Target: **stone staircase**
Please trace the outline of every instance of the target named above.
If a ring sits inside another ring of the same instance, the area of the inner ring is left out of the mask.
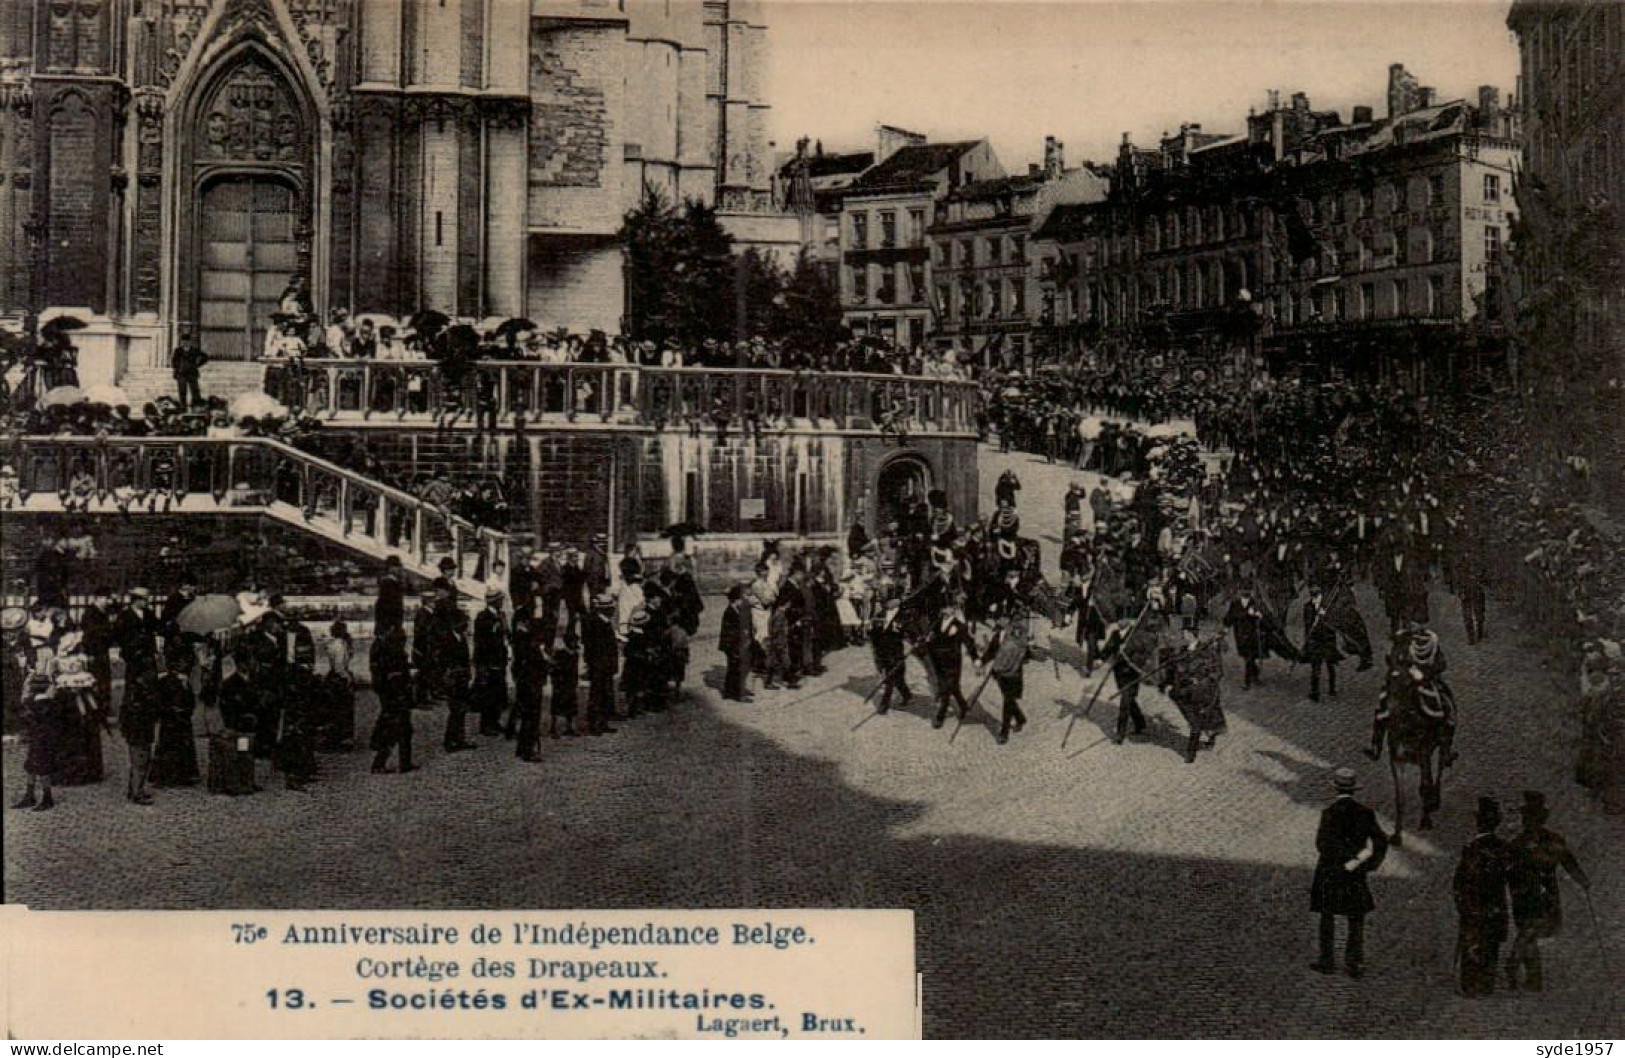
[[[265,365],[249,361],[216,361],[203,365],[200,375],[200,390],[205,397],[220,397],[228,403],[242,393],[263,391]],[[170,367],[141,366],[129,368],[119,381],[119,385],[130,399],[132,408],[136,409],[163,396],[174,398],[178,393]]]

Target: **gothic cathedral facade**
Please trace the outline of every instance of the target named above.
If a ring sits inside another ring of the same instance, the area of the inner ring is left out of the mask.
[[[0,7],[0,316],[66,308],[91,323],[77,335],[84,376],[118,378],[128,367],[162,365],[180,330],[194,329],[217,360],[250,357],[288,280],[303,277],[316,308],[405,315],[429,307],[456,316],[528,316],[544,326],[616,332],[623,309],[618,228],[645,188],[715,204],[742,245],[794,246],[794,221],[773,209],[764,81],[765,32],[755,0],[6,0]]]

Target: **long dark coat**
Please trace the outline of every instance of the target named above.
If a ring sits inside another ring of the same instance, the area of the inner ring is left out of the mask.
[[[1364,915],[1374,910],[1375,905],[1367,881],[1367,875],[1376,870],[1385,858],[1389,842],[1379,823],[1373,810],[1347,797],[1340,797],[1322,812],[1316,838],[1318,858],[1311,888],[1311,912],[1347,915]],[[1372,854],[1354,871],[1347,871],[1344,865],[1359,855],[1369,842]]]
[[[1224,625],[1232,630],[1238,655],[1246,659],[1261,659],[1267,655],[1262,609],[1255,603],[1250,608],[1241,598],[1232,600],[1223,618]]]
[[[1301,658],[1307,662],[1320,662],[1334,664],[1342,660],[1343,655],[1338,645],[1338,635],[1329,599],[1322,595],[1318,607],[1313,597],[1304,604],[1302,619],[1304,627],[1304,636]]]
[[[1579,875],[1578,863],[1561,836],[1542,827],[1518,834],[1508,845],[1508,877],[1514,917],[1522,929],[1532,928],[1542,935],[1555,935],[1561,927],[1561,897],[1556,870],[1561,865],[1573,875]]]
[[[1453,885],[1455,902],[1462,930],[1480,943],[1498,943],[1506,937],[1509,916],[1508,883],[1508,847],[1503,840],[1492,834],[1484,834],[1477,837],[1465,847],[1454,874]]]

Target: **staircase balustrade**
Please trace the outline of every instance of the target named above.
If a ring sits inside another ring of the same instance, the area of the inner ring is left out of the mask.
[[[510,567],[515,537],[508,533],[476,525],[444,508],[273,439],[256,437],[82,437],[26,436],[0,438],[0,462],[14,469],[16,497],[0,507],[25,508],[34,495],[56,496],[64,510],[92,513],[197,511],[282,513],[275,505],[284,504],[299,519],[334,539],[385,554],[394,552],[426,574],[444,557],[452,557],[459,578],[481,579],[498,559]],[[76,478],[90,487],[83,497],[74,490]]]
[[[973,433],[977,386],[969,381],[893,375],[753,369],[635,367],[610,364],[546,364],[527,361],[478,361],[454,378],[448,378],[439,362],[308,359],[270,364],[265,389],[285,405],[331,420],[426,422],[493,421],[511,428],[540,423],[626,424],[659,428],[752,421],[801,423],[811,428],[873,430],[897,408],[912,433]]]

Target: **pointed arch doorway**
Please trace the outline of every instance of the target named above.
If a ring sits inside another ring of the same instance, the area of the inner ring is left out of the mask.
[[[244,44],[222,56],[199,84],[182,116],[184,157],[175,245],[176,306],[181,329],[193,329],[211,359],[248,360],[261,353],[282,293],[293,276],[310,277],[312,198],[316,124],[312,102],[296,88],[282,62],[257,44]]]

